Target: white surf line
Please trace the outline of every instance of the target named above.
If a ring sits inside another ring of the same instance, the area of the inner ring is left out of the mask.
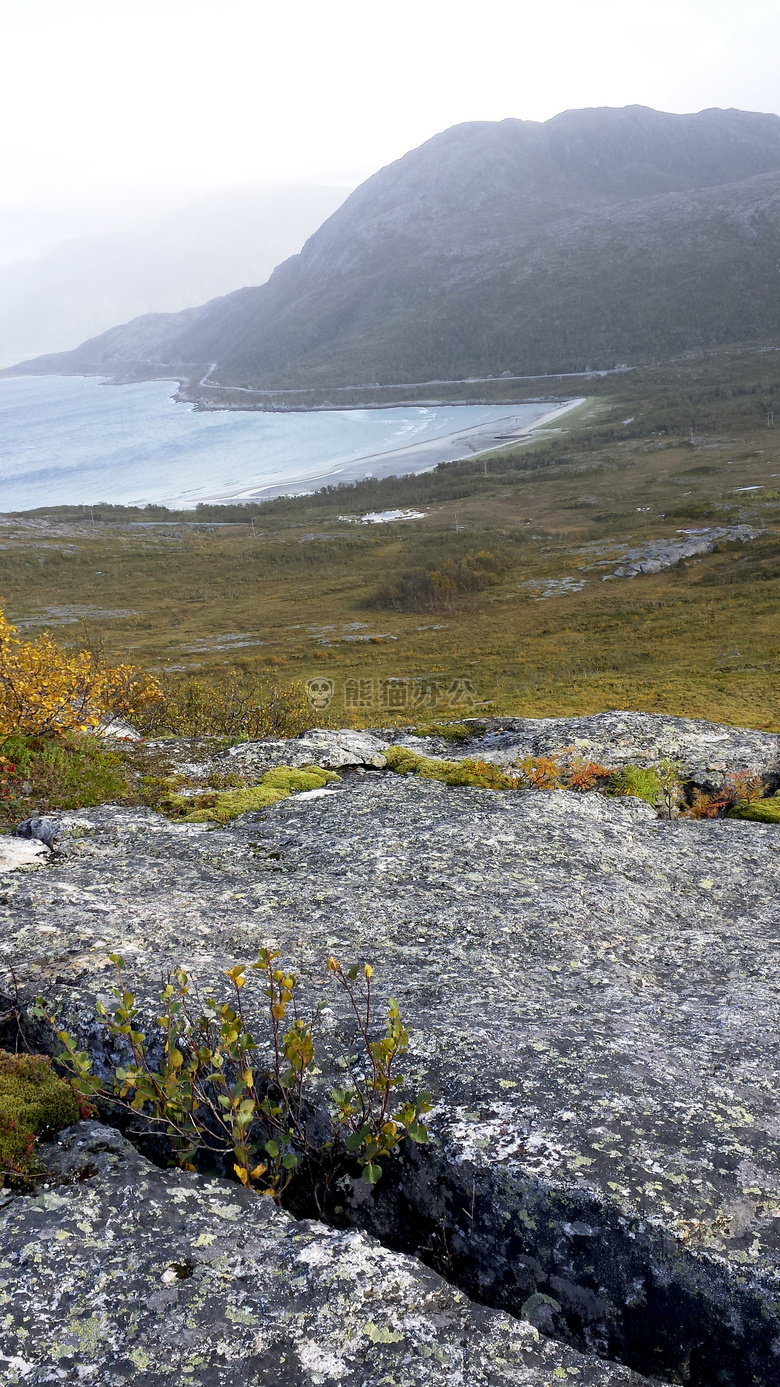
[[[392,459],[399,463],[434,452],[448,454],[460,445],[461,450],[454,456],[437,456],[414,474],[420,475],[442,463],[455,462],[489,450],[489,440],[495,438],[495,431],[509,421],[518,422],[517,413],[509,413],[496,419],[448,434],[356,459],[352,457],[331,460],[325,470],[269,482],[265,485],[196,499],[204,504],[217,504],[268,499],[263,493],[274,492],[279,495],[288,495],[293,488],[304,487],[314,489],[317,482],[335,484],[344,481],[364,479],[348,475],[370,466],[383,464]],[[512,443],[531,440],[537,431],[565,413],[584,403],[587,397],[580,397],[558,406],[504,437],[503,441],[495,443],[496,448]],[[400,472],[385,475],[404,475]]]

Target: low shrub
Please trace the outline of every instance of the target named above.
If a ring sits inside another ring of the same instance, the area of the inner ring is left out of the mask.
[[[634,796],[643,800],[654,807],[658,807],[662,799],[662,784],[657,770],[653,767],[641,767],[628,763],[620,770],[612,773],[608,786],[609,793],[616,795]]]
[[[12,735],[50,736],[65,732],[98,728],[113,717],[135,717],[158,699],[159,691],[156,682],[130,665],[109,666],[94,652],[85,649],[70,654],[59,648],[45,632],[34,643],[16,640],[17,628],[11,625],[0,609],[0,737]]]
[[[327,975],[347,1002],[357,1037],[355,1052],[342,1056],[347,1082],[331,1093],[331,1132],[314,1139],[307,1100],[309,1081],[315,1070],[317,1025],[328,1004],[322,1001],[306,1014],[299,1002],[300,976],[277,965],[278,952],[262,947],[252,965],[237,964],[224,972],[231,992],[225,1001],[208,988],[202,998],[189,975],[179,967],[166,978],[158,999],[160,1006],[151,1035],[144,1032],[136,999],[125,978],[125,961],[118,955],[110,955],[117,977],[112,1011],[98,1001],[97,1014],[124,1060],[115,1067],[112,1083],[107,1085],[93,1072],[90,1058],[66,1031],[56,1031],[63,1050],[58,1059],[69,1072],[72,1101],[108,1101],[145,1116],[153,1128],[168,1139],[178,1165],[193,1170],[196,1156],[229,1157],[238,1180],[279,1200],[304,1159],[314,1164],[331,1159],[334,1140],[340,1140],[345,1157],[356,1164],[366,1182],[373,1185],[382,1177],[382,1162],[406,1140],[424,1144],[429,1136],[420,1118],[431,1106],[430,1094],[420,1093],[415,1100],[395,1101],[404,1081],[395,1066],[410,1044],[396,1001],[388,999],[383,1033],[377,1034],[371,965],[344,968],[333,956],[327,959]],[[259,979],[265,1035],[254,1038],[243,998],[253,975]],[[37,998],[32,1015],[57,1027],[42,998]],[[263,1049],[270,1055],[270,1064],[259,1060]]]
[[[565,769],[557,757],[544,755],[536,758],[529,756],[522,759],[518,764],[525,783],[532,788],[543,790],[559,789],[563,787],[565,778]]]
[[[767,815],[763,807],[765,788],[762,778],[749,772],[733,772],[726,777],[725,785],[715,793],[707,794],[699,790],[694,790],[690,805],[686,811],[686,816],[695,819],[722,817],[755,818],[759,821],[774,822],[771,812]],[[755,806],[760,812],[755,815],[742,812]]]
[[[612,771],[598,763],[592,762],[585,762],[582,758],[576,757],[569,764],[566,775],[566,788],[576,792],[588,792],[594,790],[604,790],[613,775]]]
[[[505,557],[487,550],[468,552],[463,557],[448,559],[438,567],[416,569],[402,573],[384,584],[366,603],[369,608],[413,612],[431,611],[449,607],[453,599],[466,594],[479,592],[497,581],[510,565]]]
[[[730,795],[726,790],[714,793],[707,793],[696,788],[693,792],[690,804],[685,812],[685,816],[695,820],[715,818],[721,816],[730,806],[732,802]]]
[[[73,1088],[54,1073],[49,1058],[41,1055],[22,1054],[14,1055],[0,1050],[0,1185],[21,1185],[43,1170],[37,1151],[37,1139],[51,1135],[77,1121],[81,1111],[79,1099]]]
[[[186,675],[166,674],[159,678],[157,697],[147,702],[134,719],[135,726],[146,736],[172,735],[197,737],[208,736],[253,740],[290,738],[298,736],[312,727],[314,719],[304,686],[299,681],[285,686],[277,684],[248,684],[230,676],[223,683],[211,684]]]
[[[620,771],[613,772],[607,784],[607,793],[633,796],[644,800],[656,809],[663,809],[669,819],[673,818],[682,797],[681,769],[679,764],[671,759],[666,758],[650,767],[640,767],[628,762]]]

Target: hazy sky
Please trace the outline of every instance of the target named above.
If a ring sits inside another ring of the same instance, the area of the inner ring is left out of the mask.
[[[459,7],[456,0],[330,0],[11,0],[0,0],[0,216],[31,227],[48,207],[52,217],[99,221],[115,206],[180,203],[217,186],[293,180],[355,182],[454,122],[511,116],[541,120],[569,107],[639,103],[682,113],[716,105],[780,112],[780,7],[776,0],[536,0],[484,0]]]

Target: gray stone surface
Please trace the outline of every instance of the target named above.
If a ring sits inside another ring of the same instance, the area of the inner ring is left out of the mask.
[[[363,766],[384,767],[385,761],[380,749],[386,740],[372,733],[349,730],[314,729],[304,736],[286,741],[249,742],[236,745],[214,758],[221,769],[235,770],[242,774],[260,772],[278,765],[297,766],[316,764],[328,769],[336,770],[349,766]]]
[[[383,752],[390,743],[403,743],[423,754],[451,759],[477,757],[509,766],[523,756],[559,753],[568,750],[613,768],[632,762],[643,766],[669,757],[679,762],[684,776],[703,789],[720,787],[727,771],[746,771],[764,776],[773,785],[780,784],[780,735],[679,717],[620,710],[586,716],[541,719],[504,717],[466,718],[460,721],[473,735],[465,742],[449,741],[440,735],[418,736],[413,727],[387,728],[359,732],[349,729],[317,729],[290,741],[245,742],[214,755],[207,740],[160,743],[181,771],[204,777],[233,770],[251,779],[276,766],[317,764],[335,770],[353,767],[382,768],[385,763]]]
[[[388,1250],[358,1230],[337,1231],[312,1221],[296,1221],[265,1198],[221,1180],[154,1168],[113,1129],[82,1122],[46,1151],[49,1168],[59,1178],[33,1196],[7,1196],[0,1200],[0,1371],[7,1386],[66,1382],[143,1387],[187,1383],[195,1387],[299,1387],[332,1384],[350,1387],[557,1387],[561,1380],[588,1387],[648,1387],[647,1381],[625,1368],[582,1355],[539,1334],[531,1324],[476,1305],[417,1260]]]
[[[109,950],[123,952],[142,996],[151,997],[164,967],[181,962],[206,983],[268,942],[324,989],[325,955],[373,962],[381,995],[396,994],[413,1035],[408,1084],[434,1090],[433,1143],[391,1164],[374,1197],[349,1215],[394,1245],[436,1251],[437,1265],[478,1297],[518,1313],[534,1292],[557,1302],[545,1327],[585,1350],[694,1384],[773,1384],[780,1380],[780,989],[778,983],[780,833],[772,826],[733,821],[663,822],[642,802],[560,792],[494,793],[357,768],[326,798],[293,797],[225,828],[172,824],[147,811],[106,807],[61,817],[51,866],[4,880],[0,948],[28,994],[43,991],[99,1059],[105,1048],[92,1003],[110,987]],[[611,713],[600,718],[482,723],[482,750],[552,750],[579,737],[597,759],[650,759],[677,751],[710,773],[714,764],[776,765],[776,737],[680,720]],[[331,1050],[349,1029],[337,1005],[324,1023]]]
[[[8,873],[19,869],[40,866],[49,856],[48,849],[44,842],[37,839],[31,839],[26,841],[22,838],[14,836],[0,836],[0,874]]]

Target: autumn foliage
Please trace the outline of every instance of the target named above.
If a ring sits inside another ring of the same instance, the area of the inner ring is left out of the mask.
[[[85,731],[98,728],[111,717],[126,716],[160,698],[156,682],[129,665],[109,666],[88,650],[69,652],[62,649],[45,633],[33,642],[18,641],[17,632],[0,609],[0,738],[17,733],[32,735],[49,735],[76,730]]]

